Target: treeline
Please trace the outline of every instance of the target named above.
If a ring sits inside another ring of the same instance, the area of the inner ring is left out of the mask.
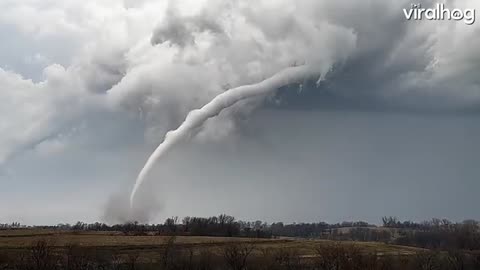
[[[337,229],[346,228],[375,228],[376,226],[363,221],[349,222],[330,224],[324,222],[312,223],[300,223],[286,224],[279,222],[269,224],[261,221],[246,221],[236,220],[233,216],[223,214],[210,217],[185,217],[181,220],[177,217],[167,218],[163,224],[141,224],[137,222],[133,222],[122,224],[109,225],[104,223],[97,222],[93,223],[87,223],[79,221],[75,224],[60,224],[53,226],[35,226],[27,228],[34,228],[58,230],[69,231],[112,231],[135,235],[146,235],[150,234],[163,235],[182,235],[205,236],[242,237],[262,238],[287,237],[314,238],[322,238],[334,235],[338,235]]]
[[[0,229],[12,229],[25,228],[28,226],[23,225],[18,222],[15,222],[11,223],[0,223]]]
[[[411,229],[420,230],[424,230],[429,231],[433,229],[451,229],[455,227],[466,225],[474,226],[478,226],[478,221],[472,220],[465,220],[460,223],[455,223],[447,219],[443,219],[433,218],[434,219],[424,221],[419,223],[411,221],[401,221],[396,217],[391,216],[389,217],[383,217],[382,220],[383,227],[392,228]]]
[[[151,234],[160,235],[213,236],[232,237],[245,237],[268,238],[273,237],[266,228],[266,224],[261,222],[249,222],[237,221],[233,216],[222,214],[223,215],[208,217],[185,217],[180,221],[178,217],[167,218],[163,224],[141,224],[137,222],[127,223],[123,224],[109,225],[102,223],[94,223],[90,224],[79,222],[73,225],[65,224],[60,224],[48,229],[56,229],[78,231],[119,231],[125,234],[138,235],[147,235]]]

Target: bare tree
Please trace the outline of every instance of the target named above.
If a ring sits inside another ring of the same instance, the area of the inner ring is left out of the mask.
[[[299,253],[297,249],[289,248],[282,248],[277,251],[274,256],[275,260],[276,263],[283,268],[288,270],[303,269],[305,269],[304,268],[301,262],[301,258]]]
[[[169,269],[175,262],[175,246],[176,236],[172,236],[170,237],[169,237],[164,246],[164,248],[161,255],[162,265],[165,269]]]
[[[139,257],[139,254],[137,253],[129,253],[127,258],[127,262],[128,270],[135,270],[138,268],[136,268]]]
[[[446,256],[446,260],[448,265],[448,269],[457,270],[463,270],[466,268],[465,263],[465,254],[460,251],[456,250],[452,251],[449,251],[447,255]]]
[[[247,243],[231,243],[224,248],[224,257],[228,267],[233,270],[241,270],[246,269],[247,264],[247,260],[250,255],[254,249],[254,245]]]
[[[57,260],[53,252],[52,246],[48,244],[46,240],[40,240],[33,245],[30,250],[32,262],[36,270],[53,270],[57,268]]]
[[[438,254],[437,254],[433,252],[429,251],[427,252],[422,252],[418,253],[415,257],[414,263],[415,269],[424,270],[435,270],[439,268],[438,263]]]

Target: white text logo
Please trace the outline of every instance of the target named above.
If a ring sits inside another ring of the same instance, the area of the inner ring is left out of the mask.
[[[422,19],[431,20],[454,20],[458,21],[462,20],[468,25],[472,25],[475,21],[475,9],[464,9],[464,10],[456,8],[452,9],[445,8],[445,6],[443,3],[439,3],[433,8],[422,8],[421,4],[412,4],[410,10],[404,9],[403,10],[406,20],[424,20]]]

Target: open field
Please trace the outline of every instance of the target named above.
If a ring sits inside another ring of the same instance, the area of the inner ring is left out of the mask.
[[[120,232],[73,232],[46,230],[6,230],[0,232],[0,251],[8,251],[29,249],[39,241],[45,241],[51,246],[59,249],[74,245],[78,247],[82,247],[87,249],[114,250],[121,253],[126,253],[134,251],[146,255],[166,245],[171,236],[160,236],[156,235],[138,236],[125,235]],[[206,249],[214,251],[218,250],[227,245],[234,243],[250,244],[255,245],[257,251],[264,249],[294,249],[306,256],[312,255],[316,247],[323,245],[328,245],[335,242],[324,240],[310,240],[290,238],[270,239],[259,239],[227,237],[189,236],[177,236],[175,239],[175,245],[183,249],[191,249],[195,250]],[[409,255],[422,250],[418,248],[391,245],[375,242],[355,242],[347,241],[339,243],[342,245],[353,245],[363,252],[368,253],[374,253],[394,255]]]
[[[127,270],[152,269],[321,269],[372,269],[475,269],[479,258],[476,254],[436,252],[418,248],[386,244],[379,242],[366,242],[318,240],[294,238],[279,238],[275,239],[195,236],[167,236],[150,233],[139,236],[129,235],[119,232],[77,231],[43,230],[19,229],[21,230],[0,230],[0,269],[23,270],[39,269],[43,270],[62,269],[82,270],[87,269],[123,269]],[[462,264],[466,268],[451,268]],[[431,266],[441,266],[444,268],[424,268]]]

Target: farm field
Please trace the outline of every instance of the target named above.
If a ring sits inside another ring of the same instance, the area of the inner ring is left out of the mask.
[[[78,231],[69,231],[34,229],[0,230],[0,269],[16,270],[27,269],[71,269],[75,270],[92,269],[123,269],[127,270],[150,269],[346,269],[431,269],[425,267],[445,265],[446,269],[452,269],[452,262],[458,265],[459,261],[451,258],[462,258],[461,264],[468,269],[476,269],[474,265],[477,256],[457,253],[436,252],[425,249],[374,242],[339,241],[293,238],[286,237],[273,239],[261,238],[219,237],[203,236],[173,236],[157,235],[153,232],[142,235],[130,235],[120,232]],[[324,268],[333,266],[337,268]]]
[[[133,252],[137,252],[144,256],[151,257],[153,253],[158,253],[158,250],[164,247],[172,237],[155,235],[137,236],[125,235],[120,232],[80,232],[45,230],[6,230],[0,232],[0,252],[9,252],[27,250],[31,248],[40,241],[45,241],[50,246],[57,249],[61,249],[73,246],[90,250],[94,249],[108,251],[106,250],[114,251],[121,254],[127,254]],[[418,248],[391,245],[375,242],[355,242],[351,241],[339,242],[335,242],[327,240],[312,240],[292,238],[266,239],[262,239],[227,237],[193,236],[175,236],[175,244],[176,248],[192,250],[199,252],[206,249],[218,253],[223,248],[228,245],[235,244],[246,244],[255,246],[254,254],[266,249],[284,249],[295,250],[303,256],[311,256],[318,246],[335,244],[355,247],[363,253],[372,253],[394,255],[410,255],[422,250]]]

